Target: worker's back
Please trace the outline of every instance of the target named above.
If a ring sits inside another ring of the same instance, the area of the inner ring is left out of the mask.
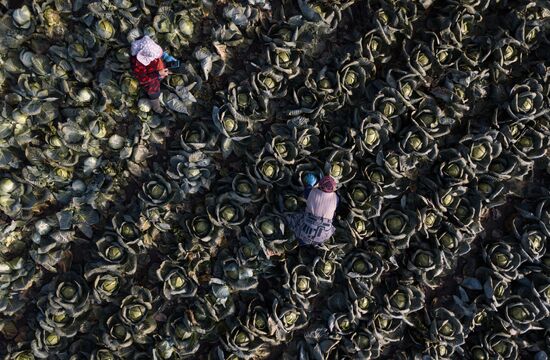
[[[307,197],[306,212],[307,212],[319,217],[332,220],[337,206],[337,194],[334,192],[327,193],[320,190],[314,187],[309,194],[308,199]]]

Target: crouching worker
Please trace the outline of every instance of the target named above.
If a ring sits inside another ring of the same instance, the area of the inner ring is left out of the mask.
[[[140,84],[144,89],[149,97],[152,109],[157,113],[163,112],[160,102],[160,81],[169,75],[170,71],[166,68],[163,59],[169,60],[173,58],[162,50],[163,49],[148,36],[145,36],[132,42],[131,47],[131,66],[133,74]]]
[[[322,244],[333,235],[335,228],[332,223],[333,217],[339,201],[339,197],[336,193],[336,180],[330,176],[323,177],[316,186],[317,178],[312,174],[308,174],[305,179],[307,185],[304,194],[307,199],[305,212],[295,213],[287,216],[287,221],[301,245],[311,245],[318,246]]]

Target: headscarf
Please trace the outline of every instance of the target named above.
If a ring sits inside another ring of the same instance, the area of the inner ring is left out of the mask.
[[[332,177],[330,175],[326,175],[328,176],[325,176],[320,180],[318,184],[318,188],[322,191],[327,193],[334,192],[336,189],[336,180]]]
[[[140,39],[135,41],[131,43],[131,55],[136,57],[139,62],[146,66],[150,64],[154,60],[159,58],[162,56],[163,52],[162,48],[156,43],[147,35]]]

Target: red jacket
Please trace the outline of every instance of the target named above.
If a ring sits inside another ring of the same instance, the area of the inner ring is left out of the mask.
[[[132,72],[135,78],[139,81],[140,85],[144,88],[148,95],[157,94],[160,90],[160,78],[159,71],[165,68],[163,61],[159,58],[154,60],[148,65],[146,66],[139,62],[135,56],[132,56],[130,59]]]

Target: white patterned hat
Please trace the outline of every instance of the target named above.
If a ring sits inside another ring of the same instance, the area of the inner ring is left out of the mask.
[[[138,61],[146,66],[150,64],[153,60],[160,58],[162,56],[163,52],[162,48],[156,43],[148,36],[144,36],[144,37],[138,40],[134,41],[131,45],[131,52],[132,56],[136,56]]]

